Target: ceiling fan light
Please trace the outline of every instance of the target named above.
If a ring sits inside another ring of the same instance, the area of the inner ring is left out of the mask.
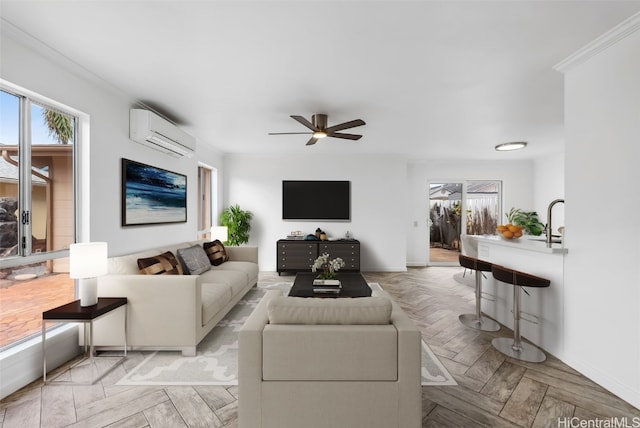
[[[316,131],[313,133],[313,137],[317,139],[323,138],[327,137],[327,133],[323,131]]]
[[[496,145],[495,148],[496,151],[509,151],[522,149],[526,147],[527,146],[527,142],[508,142],[510,143],[505,143]]]

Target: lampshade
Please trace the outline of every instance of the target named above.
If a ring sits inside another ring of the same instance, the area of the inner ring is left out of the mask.
[[[98,303],[97,286],[97,277],[107,273],[107,242],[94,242],[92,243],[78,243],[70,245],[69,260],[69,277],[73,279],[78,279],[78,294],[80,298],[80,305],[85,307],[94,305]]]
[[[224,242],[228,240],[228,228],[225,226],[213,226],[211,229],[211,239],[213,240],[217,239],[221,241],[222,242]]]
[[[76,243],[70,245],[69,262],[69,276],[73,279],[92,278],[107,274],[107,259],[108,247],[106,242],[90,242],[88,243]]]

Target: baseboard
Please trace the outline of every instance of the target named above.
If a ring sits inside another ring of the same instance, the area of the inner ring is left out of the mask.
[[[613,380],[609,374],[603,372],[599,369],[581,360],[568,357],[562,359],[562,361],[585,376],[628,403],[639,409],[640,409],[640,390],[635,389],[631,386],[620,382],[614,379]]]
[[[424,262],[407,262],[407,267],[425,267],[428,265]]]
[[[407,268],[408,267],[405,266],[401,267],[361,267],[361,272],[407,272]]]
[[[43,376],[42,346],[41,335],[0,353],[0,393],[0,400],[15,392]],[[47,332],[47,371],[53,370],[80,354],[81,349],[78,345],[78,325],[64,325]]]

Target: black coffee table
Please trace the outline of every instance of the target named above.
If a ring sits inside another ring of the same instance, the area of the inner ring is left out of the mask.
[[[342,288],[339,293],[314,293],[313,286],[313,280],[319,275],[314,272],[301,272],[296,275],[294,283],[289,293],[290,297],[366,297],[371,296],[372,291],[363,276],[358,272],[349,272],[337,273],[337,279],[340,280]]]

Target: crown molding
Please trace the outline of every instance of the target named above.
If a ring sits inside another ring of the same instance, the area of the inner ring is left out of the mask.
[[[565,59],[553,66],[553,69],[565,73],[576,66],[581,64],[636,32],[640,29],[640,12],[633,15],[618,25],[575,52]]]

